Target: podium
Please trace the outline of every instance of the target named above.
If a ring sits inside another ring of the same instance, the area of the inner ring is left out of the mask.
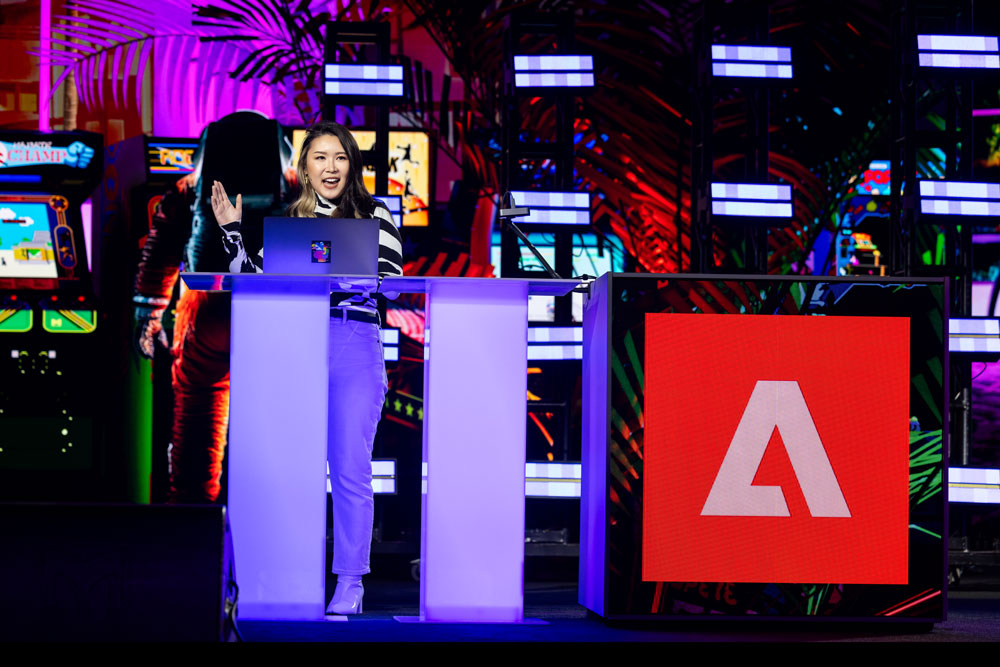
[[[382,293],[426,293],[420,614],[420,620],[458,622],[519,622],[523,617],[524,495],[528,295],[565,295],[578,284],[573,280],[399,277],[382,280]],[[329,293],[376,289],[375,277],[183,273],[182,277],[190,289],[232,291],[229,508],[240,597],[240,619],[320,619],[324,618],[325,548],[325,464],[327,435]]]

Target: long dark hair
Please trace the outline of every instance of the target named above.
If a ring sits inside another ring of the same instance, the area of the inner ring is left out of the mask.
[[[312,142],[320,136],[328,135],[338,138],[346,153],[349,161],[349,171],[346,185],[337,209],[336,216],[344,218],[371,217],[375,207],[375,201],[364,185],[363,176],[363,166],[360,149],[354,137],[346,127],[331,121],[322,121],[315,124],[308,130],[299,155],[297,167],[298,179],[301,187],[299,197],[288,209],[288,215],[294,217],[316,217],[315,210],[317,199],[316,193],[309,180],[306,168],[309,150]]]

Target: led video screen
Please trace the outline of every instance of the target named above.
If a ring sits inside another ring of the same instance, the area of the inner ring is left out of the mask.
[[[603,594],[604,615],[610,618],[705,616],[901,620],[941,620],[944,608],[946,519],[946,296],[944,281],[914,282],[793,277],[683,277],[616,274],[605,281],[608,305],[608,395]]]

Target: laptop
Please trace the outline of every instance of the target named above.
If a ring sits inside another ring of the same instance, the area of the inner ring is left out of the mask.
[[[319,275],[377,275],[379,247],[379,221],[375,219],[303,218],[266,217],[263,221],[264,272],[276,274]]]

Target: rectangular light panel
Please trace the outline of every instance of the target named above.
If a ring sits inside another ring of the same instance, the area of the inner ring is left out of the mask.
[[[526,462],[526,468],[525,493],[526,497],[549,498],[579,498],[580,494],[582,474],[582,465],[578,463],[558,463],[542,462],[538,463]]]
[[[735,45],[714,44],[711,48],[713,75],[723,77],[769,78],[792,79],[793,69],[791,59],[791,49],[787,47]]]
[[[955,353],[1000,353],[1000,319],[992,318],[950,318],[949,323],[949,351]]]
[[[511,195],[515,206],[526,206],[531,209],[530,215],[517,219],[518,224],[530,224],[580,225],[589,226],[591,222],[590,211],[591,206],[589,193],[569,192],[512,191]]]
[[[950,467],[948,471],[949,484],[948,497],[949,502],[1000,504],[1000,469],[970,468],[964,468]]]
[[[588,55],[553,55],[539,56],[517,55],[514,59],[514,79],[515,87],[562,87],[577,88],[594,86],[593,57]]]
[[[563,327],[553,327],[541,326],[528,328],[528,360],[579,360],[583,358],[582,351],[583,332],[581,326]]]
[[[998,37],[970,35],[917,35],[918,53],[918,64],[923,67],[983,69],[1000,69],[1000,46]]]
[[[752,217],[789,218],[793,217],[792,190],[791,185],[774,184],[731,183],[711,183],[712,211],[714,215]]]
[[[983,182],[966,182],[931,180],[920,180],[920,213],[935,215],[985,216],[1000,215],[1000,184]]]
[[[403,65],[368,65],[326,64],[324,68],[324,92],[328,95],[362,95],[403,97],[404,92]]]
[[[399,355],[399,329],[386,327],[380,330],[380,335],[383,345],[384,360],[387,362],[392,361],[398,361]]]

